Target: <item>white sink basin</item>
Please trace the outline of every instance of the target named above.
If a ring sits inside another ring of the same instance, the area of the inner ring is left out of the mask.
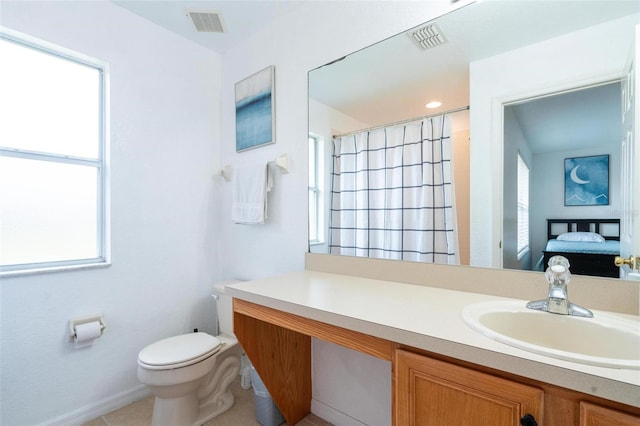
[[[462,314],[465,323],[475,330],[495,340],[527,351],[584,364],[616,368],[640,369],[640,322],[617,316],[594,311],[594,318],[585,318],[555,314],[527,309],[524,302],[514,301],[492,301],[469,305],[463,309]]]

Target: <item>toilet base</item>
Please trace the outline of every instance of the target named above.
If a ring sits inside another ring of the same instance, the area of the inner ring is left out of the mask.
[[[194,394],[189,395],[181,398],[171,399],[167,399],[155,398],[152,419],[152,426],[199,426],[218,416],[232,407],[234,403],[234,397],[230,390],[223,394],[215,401],[210,401],[204,405],[198,406],[198,401]]]
[[[205,405],[200,405],[199,416],[194,425],[201,425],[214,418],[218,416],[232,407],[234,403],[234,397],[232,393],[228,391],[220,397],[220,399],[216,402],[211,402]]]
[[[198,412],[198,401],[194,392],[190,394],[179,398],[167,399],[155,398],[152,419],[152,426],[158,426],[179,425],[190,426],[195,425]]]
[[[219,415],[232,407],[235,399],[230,389],[231,384],[239,376],[240,368],[240,358],[241,350],[239,345],[232,349],[236,355],[230,356],[221,361],[220,366],[214,373],[214,378],[210,381],[217,384],[206,397],[207,390],[203,389],[199,392],[200,400],[199,412],[198,417],[193,426],[198,426]]]

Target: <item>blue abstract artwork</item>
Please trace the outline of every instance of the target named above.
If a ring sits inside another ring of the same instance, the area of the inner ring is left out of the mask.
[[[565,168],[564,172],[565,180],[565,206],[582,206],[605,205],[609,205],[609,155],[568,158],[565,159]]]
[[[236,133],[236,151],[242,151],[275,142],[274,131],[274,67],[271,66],[237,83],[235,89]]]

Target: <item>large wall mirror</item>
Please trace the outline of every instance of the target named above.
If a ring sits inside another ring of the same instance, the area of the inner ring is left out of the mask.
[[[314,252],[540,271],[544,270],[543,252],[548,249],[548,226],[553,226],[553,239],[569,230],[601,235],[605,241],[618,240],[622,213],[620,176],[622,128],[621,109],[626,63],[634,42],[635,27],[640,21],[640,4],[636,1],[522,1],[491,0],[474,3],[313,70],[309,72],[309,206],[310,212],[309,251]],[[442,206],[425,202],[419,193],[405,211],[378,217],[378,210],[395,210],[396,194],[408,193],[413,172],[399,167],[419,156],[421,164],[430,163],[428,185],[437,189]],[[427,239],[427,259],[397,250],[378,250],[379,246],[393,245],[385,239],[407,241]],[[433,224],[412,236],[405,233],[360,240],[359,232],[372,229],[406,229],[420,219]],[[424,148],[407,149],[408,139],[409,137],[450,142],[438,145],[442,155],[433,160]],[[362,179],[374,188],[380,180],[387,196],[377,201],[368,187],[366,195],[336,199],[336,192],[359,192]],[[336,226],[336,215],[348,216],[365,215],[365,225],[347,220]],[[399,153],[379,157],[378,153],[403,144]],[[578,270],[580,274],[610,276],[610,272]],[[615,254],[615,242],[611,251],[594,253],[595,258]],[[353,167],[337,169],[336,161],[346,163],[347,156]],[[452,234],[435,235],[444,228],[456,228]],[[418,209],[427,209],[426,219],[415,216]],[[549,223],[548,219],[563,219],[571,224]],[[364,146],[368,157],[355,158]],[[607,192],[584,196],[605,186]],[[362,175],[360,166],[378,175]],[[345,229],[352,234],[336,235],[337,229]],[[440,105],[427,109],[426,104],[437,101]],[[340,191],[336,191],[336,176],[340,176]],[[347,175],[355,176],[351,183],[344,183]],[[450,244],[441,250],[439,239]],[[453,206],[452,215],[441,213]],[[449,251],[448,257],[432,254]],[[599,238],[594,235],[580,235],[585,238]]]

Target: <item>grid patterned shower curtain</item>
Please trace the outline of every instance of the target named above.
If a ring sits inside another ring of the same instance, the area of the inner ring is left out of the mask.
[[[396,126],[362,132],[352,135],[334,138],[332,158],[333,162],[330,228],[330,253],[335,254],[453,264],[459,264],[453,184],[451,126],[449,116],[439,116]]]

